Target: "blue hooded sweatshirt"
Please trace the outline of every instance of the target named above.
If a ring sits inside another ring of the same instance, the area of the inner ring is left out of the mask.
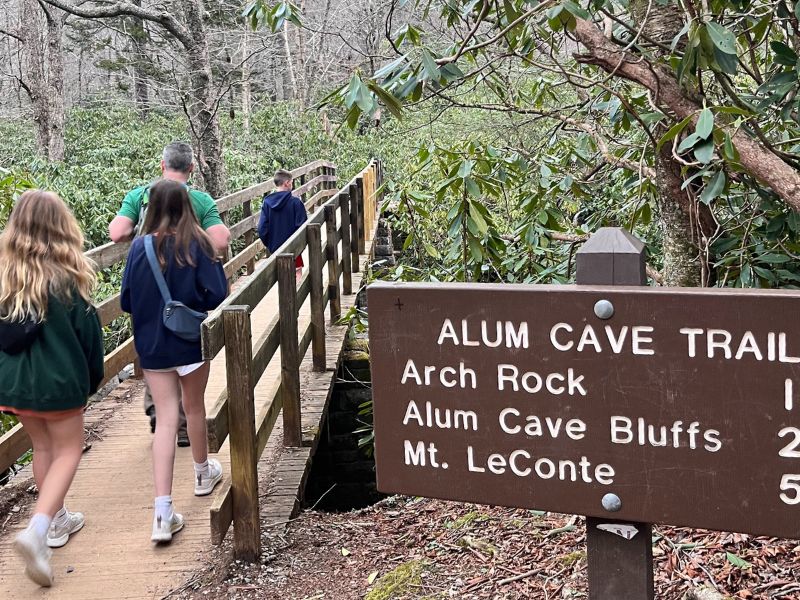
[[[132,243],[124,270],[120,302],[122,310],[132,315],[134,335],[134,344],[143,369],[163,369],[192,364],[202,361],[201,342],[191,342],[178,337],[164,326],[162,318],[164,303],[145,253],[144,237],[138,237]],[[194,310],[204,312],[215,308],[226,298],[228,286],[222,263],[207,256],[195,241],[191,244],[190,251],[196,266],[177,266],[172,249],[173,239],[168,239],[166,250],[169,259],[164,277],[172,299],[180,301]]]
[[[258,236],[272,254],[296,231],[307,221],[307,213],[301,200],[297,197],[292,195],[292,191],[278,191],[265,196],[263,202],[258,228]]]

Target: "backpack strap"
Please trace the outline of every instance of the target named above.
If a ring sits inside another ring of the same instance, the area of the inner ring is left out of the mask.
[[[145,235],[144,241],[146,256],[160,292],[165,304],[167,304],[172,301],[170,293],[156,256],[152,235]]]
[[[152,184],[147,184],[143,189],[140,198],[140,202],[138,219],[134,227],[134,237],[139,237],[143,229],[149,198],[149,190]]]

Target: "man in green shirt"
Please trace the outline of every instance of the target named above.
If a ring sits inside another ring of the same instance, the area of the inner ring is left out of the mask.
[[[187,186],[192,204],[201,226],[209,236],[220,255],[227,250],[230,239],[230,233],[221,218],[214,199],[205,192],[189,188],[187,183],[194,169],[193,151],[190,145],[184,142],[175,141],[169,144],[163,150],[161,168],[163,178],[180,182]],[[129,241],[136,235],[143,219],[150,188],[149,184],[137,187],[126,194],[119,212],[109,225],[109,236],[115,243]],[[189,446],[185,416],[181,404],[178,437],[178,446]],[[150,417],[151,430],[155,431],[155,412],[150,391],[146,389],[144,400],[145,413]]]
[[[113,242],[122,242],[131,240],[134,236],[146,203],[150,185],[146,184],[133,189],[124,197],[122,205],[117,215],[109,225],[109,236]],[[227,249],[230,239],[230,233],[220,217],[215,201],[210,195],[199,190],[189,189],[190,199],[201,226],[211,238],[214,245],[221,253]],[[184,142],[172,142],[164,148],[161,164],[163,178],[187,184],[194,169],[192,146]]]

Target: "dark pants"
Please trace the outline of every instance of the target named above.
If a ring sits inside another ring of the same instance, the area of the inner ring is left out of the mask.
[[[155,408],[149,388],[145,383],[144,405],[145,413],[149,415],[151,414],[151,410],[154,412]],[[179,435],[181,432],[186,433],[187,424],[182,402],[179,402],[179,425],[178,429]]]

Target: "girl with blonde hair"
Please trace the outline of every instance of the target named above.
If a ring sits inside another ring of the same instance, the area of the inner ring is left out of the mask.
[[[51,586],[53,581],[49,547],[61,547],[84,523],[84,515],[67,511],[64,500],[80,461],[84,440],[83,413],[88,397],[95,392],[103,376],[103,348],[101,327],[90,297],[95,278],[91,262],[83,255],[84,238],[77,222],[67,206],[55,193],[39,190],[29,190],[22,194],[14,206],[6,228],[0,235],[0,411],[16,415],[32,440],[34,476],[39,493],[33,515],[27,527],[17,535],[13,546],[26,562],[26,575],[41,586]]]

